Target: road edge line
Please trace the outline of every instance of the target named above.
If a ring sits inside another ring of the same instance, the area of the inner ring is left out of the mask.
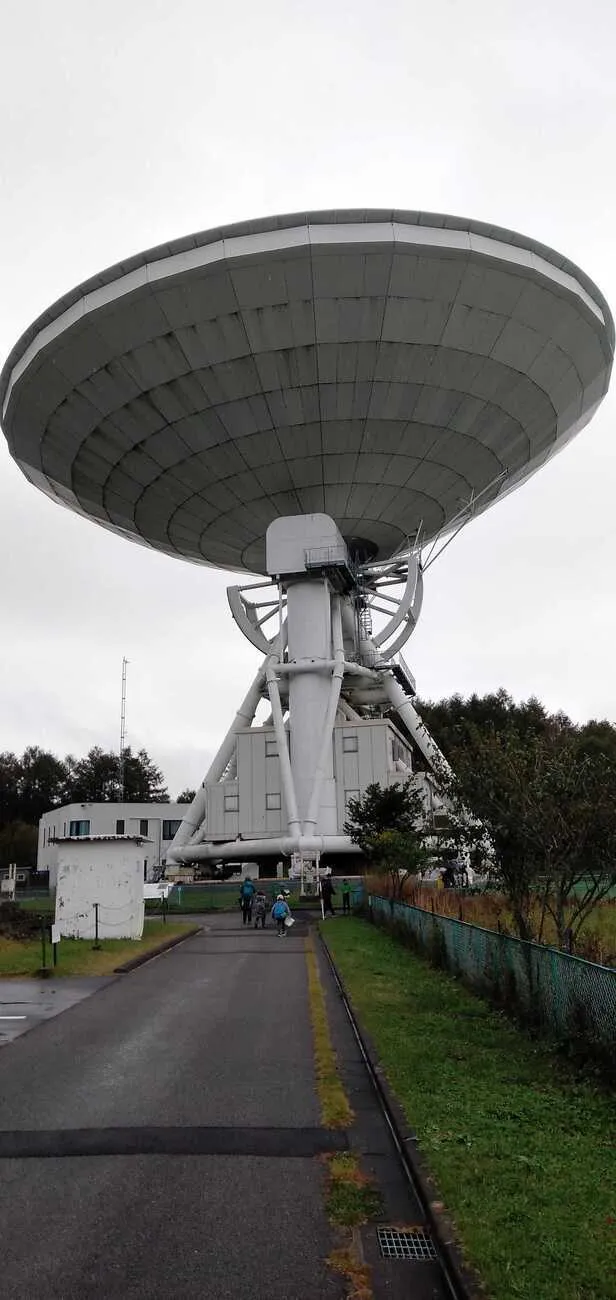
[[[170,939],[147,951],[114,968],[112,974],[122,974],[129,973],[151,960],[202,932],[202,926],[195,926],[188,929],[186,933],[174,936]]]

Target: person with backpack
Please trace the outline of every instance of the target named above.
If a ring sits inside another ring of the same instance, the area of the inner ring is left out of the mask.
[[[255,887],[250,877],[246,877],[240,888],[240,901],[242,913],[243,925],[249,924],[252,916],[253,901],[255,893]]]
[[[324,916],[328,911],[333,917],[335,914],[332,899],[336,892],[331,879],[329,876],[323,879],[321,883],[321,892],[323,903],[323,908]]]
[[[271,914],[277,925],[277,937],[286,937],[286,920],[290,915],[290,909],[281,892],[277,897],[276,901],[273,906]]]
[[[264,930],[266,917],[267,903],[266,896],[261,888],[255,893],[254,906],[254,929],[258,928],[259,923]]]

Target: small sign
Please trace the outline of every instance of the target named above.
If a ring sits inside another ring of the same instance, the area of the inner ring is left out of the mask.
[[[51,925],[51,940],[52,944],[56,944],[60,942],[61,936],[60,930],[60,926],[57,922]]]

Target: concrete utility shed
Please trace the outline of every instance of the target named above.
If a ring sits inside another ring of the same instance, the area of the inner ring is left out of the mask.
[[[142,937],[144,921],[144,896],[142,862],[143,841],[141,837],[103,835],[60,838],[58,842],[58,865],[56,895],[55,920],[62,937],[87,938],[138,939]]]

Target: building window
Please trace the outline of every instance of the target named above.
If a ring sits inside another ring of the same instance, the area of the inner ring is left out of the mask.
[[[140,827],[139,834],[142,836],[147,836],[148,832],[148,819],[143,817],[140,821]]]
[[[279,811],[281,808],[281,798],[280,793],[268,793],[266,796],[266,811]]]
[[[358,789],[345,790],[345,813],[349,814],[348,813],[349,809],[349,801],[353,799],[360,799],[360,790]]]
[[[278,750],[277,741],[275,736],[267,736],[265,739],[265,757],[278,757]]]
[[[224,796],[224,813],[233,812],[239,812],[239,797],[235,794],[229,794]]]
[[[125,835],[125,819],[116,819],[116,835]]]
[[[401,760],[408,765],[410,762],[410,754],[407,748],[402,744],[398,738],[394,736],[392,739],[392,757],[394,761]]]
[[[46,831],[44,827],[43,832],[43,847],[45,847],[46,843]]]
[[[358,752],[358,738],[357,734],[343,734],[343,752],[348,753],[353,753]]]
[[[70,837],[77,837],[88,836],[90,833],[90,820],[76,820],[70,822],[69,831]]]
[[[163,840],[173,840],[181,824],[181,819],[175,820],[163,820],[162,827],[162,836]]]

